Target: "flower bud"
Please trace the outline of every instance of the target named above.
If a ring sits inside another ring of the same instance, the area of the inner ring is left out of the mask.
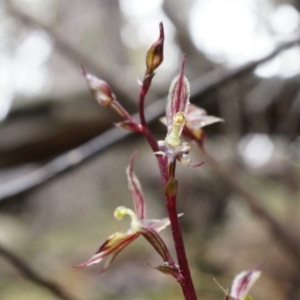
[[[91,74],[86,72],[84,68],[82,68],[82,73],[86,79],[88,86],[90,89],[94,97],[100,105],[105,107],[110,106],[112,102],[115,98],[115,96],[112,92],[108,84],[104,81]]]
[[[147,74],[152,74],[155,69],[162,63],[163,59],[163,55],[164,37],[164,30],[163,25],[161,22],[159,25],[160,30],[160,34],[158,39],[149,49],[147,53],[146,58]]]

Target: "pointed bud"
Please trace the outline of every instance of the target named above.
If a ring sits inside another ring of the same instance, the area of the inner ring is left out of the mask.
[[[248,271],[244,271],[237,275],[234,279],[229,296],[236,300],[246,300],[246,298],[250,290],[256,281],[260,276],[261,272],[257,269],[253,269]]]
[[[159,25],[160,34],[158,39],[149,49],[146,56],[146,62],[147,70],[146,74],[152,74],[155,69],[162,63],[163,59],[163,55],[164,37],[164,31],[163,24],[162,21]]]
[[[94,97],[100,105],[105,107],[110,106],[114,99],[115,99],[115,95],[112,92],[108,84],[104,81],[91,74],[86,72],[86,71],[82,66],[82,73],[85,78],[90,89]]]

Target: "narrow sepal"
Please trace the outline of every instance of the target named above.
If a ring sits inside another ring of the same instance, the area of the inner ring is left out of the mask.
[[[162,257],[163,261],[173,262],[172,261],[172,259],[168,249],[164,242],[157,232],[152,229],[143,229],[141,232],[141,233],[145,238],[153,247],[160,256]]]
[[[157,232],[158,232],[164,229],[171,224],[169,218],[165,218],[163,219],[144,219],[140,221],[142,227],[145,228],[153,230]]]
[[[103,259],[107,257],[112,257],[104,264],[104,269],[107,269],[117,255],[122,250],[130,243],[137,238],[140,234],[139,232],[135,232],[131,234],[118,232],[109,237],[99,248],[97,252],[90,259],[84,263],[74,266],[74,268],[83,268],[96,264],[100,263]]]
[[[192,130],[202,128],[208,125],[210,125],[219,122],[224,122],[224,119],[218,117],[207,115],[207,111],[203,109],[192,104],[190,104],[187,111],[186,117],[186,121],[185,126]]]
[[[173,125],[173,118],[177,112],[181,112],[185,115],[187,111],[189,103],[190,93],[190,85],[188,79],[185,77],[184,72],[185,61],[186,57],[184,56],[181,69],[180,75],[174,78],[171,84],[169,91],[167,105],[166,110],[167,130],[169,135],[171,133]],[[181,125],[181,130],[182,128],[184,124]],[[180,130],[179,134],[182,131]]]
[[[146,219],[140,220],[140,223],[142,228],[154,230],[154,231],[159,232],[164,229],[168,226],[170,225],[170,220],[169,218],[165,218],[163,219]],[[184,213],[180,213],[179,215],[178,213],[178,218],[184,215]]]
[[[135,212],[139,220],[140,219],[144,219],[146,216],[146,212],[145,199],[143,194],[142,191],[141,185],[136,175],[134,174],[133,169],[133,163],[135,158],[138,152],[134,152],[127,167],[126,171],[128,182],[129,189],[131,189],[134,206]]]

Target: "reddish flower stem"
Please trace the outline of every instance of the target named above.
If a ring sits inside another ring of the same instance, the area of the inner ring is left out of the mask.
[[[181,228],[179,223],[176,205],[176,198],[177,190],[173,196],[166,194],[166,203],[169,216],[174,244],[181,274],[180,279],[178,281],[181,286],[184,296],[186,300],[197,300],[195,289],[192,280],[189,267],[183,240]],[[143,129],[142,131],[154,153],[160,150],[157,142],[147,124],[145,117],[144,108],[145,98],[150,87],[153,76],[155,75],[151,67],[150,71],[147,65],[147,70],[143,82],[139,98],[139,112],[141,125]],[[175,178],[176,160],[168,167],[168,160],[166,156],[157,155],[158,163],[161,175],[162,183],[165,188],[168,183],[170,178]],[[162,54],[164,35],[162,22],[160,25],[160,37],[159,41],[161,44],[159,50],[161,56],[161,60],[163,58]],[[185,60],[184,56],[181,75],[183,81],[183,71]],[[178,92],[181,96],[181,84]]]
[[[177,257],[181,273],[184,281],[180,283],[181,287],[186,299],[195,300],[197,299],[196,293],[192,279],[188,262],[185,249],[182,233],[178,217],[176,196],[178,191],[176,191],[175,195],[166,195],[168,214],[169,214],[170,222]],[[170,172],[168,180],[175,177],[176,161],[174,161],[168,168]]]
[[[154,73],[150,74],[146,74],[144,78],[142,87],[140,92],[139,101],[139,112],[141,124],[143,127],[147,127],[146,118],[145,120],[145,115],[144,110],[145,112],[144,106],[145,98],[151,84],[152,79],[154,75]]]
[[[178,214],[176,204],[176,194],[173,196],[166,195],[166,202],[171,228],[173,238],[178,262],[180,270],[182,276],[182,280],[178,280],[179,284],[181,285],[182,291],[186,300],[197,300],[197,298],[195,290],[191,276],[183,240],[182,233],[178,218]],[[143,106],[144,104],[144,98],[147,92],[143,94],[143,86],[142,88],[139,105],[141,122],[142,123],[144,119],[143,129],[143,133],[153,151],[156,152],[160,150],[157,143],[145,120],[144,114],[141,115],[141,111],[144,112]],[[158,163],[161,175],[163,186],[167,184],[170,178],[175,176],[176,161],[171,164],[169,167],[167,163],[166,157],[161,156],[157,156]]]

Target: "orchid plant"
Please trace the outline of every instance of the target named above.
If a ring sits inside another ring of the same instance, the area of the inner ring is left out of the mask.
[[[129,189],[132,193],[133,209],[122,206],[116,208],[114,215],[117,220],[122,220],[127,214],[131,219],[130,228],[125,232],[117,232],[109,236],[90,259],[84,263],[74,266],[78,268],[82,268],[97,264],[105,260],[100,272],[105,271],[124,248],[140,236],[144,237],[162,258],[163,262],[154,268],[166,274],[172,275],[179,283],[186,300],[196,300],[197,298],[187,258],[180,225],[179,218],[182,214],[177,213],[177,181],[175,176],[176,162],[179,161],[185,165],[193,167],[200,166],[203,162],[192,164],[189,157],[190,145],[187,141],[183,140],[183,136],[198,143],[201,147],[205,139],[203,127],[223,120],[217,117],[207,115],[206,111],[190,103],[190,84],[184,73],[186,58],[184,54],[180,73],[172,82],[170,87],[165,116],[161,121],[168,127],[165,139],[161,141],[157,141],[147,125],[144,110],[145,98],[155,75],[155,71],[163,61],[164,35],[163,23],[159,23],[159,38],[149,49],[146,55],[146,70],[141,85],[138,107],[140,120],[135,120],[120,103],[106,82],[89,73],[82,67],[82,72],[93,95],[100,105],[112,108],[123,120],[115,125],[126,130],[134,131],[144,135],[157,159],[168,212],[168,218],[159,220],[146,218],[146,205],[140,182],[133,171],[133,164],[137,151],[132,156],[126,171]],[[226,293],[226,300],[245,300],[251,287],[260,274],[260,270],[244,271],[234,279],[230,294]],[[171,227],[177,259],[172,258],[167,246],[158,233],[169,225]]]

